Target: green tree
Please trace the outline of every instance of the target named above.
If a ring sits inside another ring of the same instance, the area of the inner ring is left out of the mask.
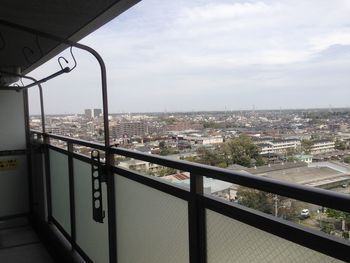
[[[346,163],[350,163],[350,156],[346,156],[344,159],[345,164]]]
[[[273,195],[269,193],[262,191],[254,189],[241,186],[239,186],[237,192],[237,197],[239,204],[241,204],[247,207],[267,213],[272,214],[273,212]]]
[[[331,234],[335,229],[335,225],[332,223],[324,223],[322,226],[321,231],[326,232],[324,233]]]
[[[166,146],[165,141],[160,141],[159,144],[159,148],[161,149],[165,148],[165,144]]]
[[[202,123],[204,128],[211,128],[215,129],[220,128],[220,124],[216,123],[213,121],[205,121],[203,122]]]
[[[346,148],[346,146],[344,142],[338,139],[336,139],[335,142],[335,149],[341,150],[345,150]]]
[[[160,155],[165,156],[167,155],[178,154],[179,152],[176,148],[166,147],[162,149],[161,148]]]
[[[309,154],[310,154],[312,146],[313,146],[313,142],[310,140],[305,139],[301,140],[301,148],[303,152],[304,150],[304,153]]]
[[[294,148],[288,148],[286,151],[286,156],[287,156],[289,157],[287,158],[292,157],[297,153],[297,150]]]
[[[278,196],[277,201],[278,199],[278,217],[281,217],[290,221],[295,221],[298,217],[300,214],[301,207],[301,203],[300,202],[295,200],[291,200],[290,198],[281,196]]]
[[[350,223],[350,213],[345,212],[333,209],[328,208],[326,212],[327,216],[333,218],[340,220],[344,220],[347,226],[349,227]]]
[[[237,164],[248,167],[251,167],[251,160],[254,159],[256,160],[256,165],[261,165],[265,164],[261,156],[259,155],[260,151],[259,147],[252,142],[251,138],[243,134],[239,136],[239,137],[225,143],[224,150],[225,159],[228,165],[233,164]]]
[[[197,160],[200,164],[201,163],[213,166],[226,167],[225,164],[222,154],[217,149],[213,150],[202,147],[197,150],[199,157]]]

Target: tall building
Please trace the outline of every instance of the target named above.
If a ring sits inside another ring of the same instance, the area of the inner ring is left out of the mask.
[[[122,138],[126,135],[127,137],[138,136],[142,136],[148,133],[148,129],[147,124],[146,124],[142,122],[129,122],[125,123],[120,123],[112,127],[111,128],[111,135],[115,138]]]
[[[93,118],[98,117],[102,114],[102,110],[100,109],[85,109],[85,116],[88,118]]]

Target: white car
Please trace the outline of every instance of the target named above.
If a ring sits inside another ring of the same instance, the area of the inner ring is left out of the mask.
[[[304,219],[309,217],[310,216],[309,209],[302,209],[301,213],[300,217],[301,215],[301,218],[305,218]]]

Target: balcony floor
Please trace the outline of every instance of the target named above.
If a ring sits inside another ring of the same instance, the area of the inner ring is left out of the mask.
[[[49,263],[54,261],[49,254],[35,232],[24,218],[0,221],[0,262],[7,263],[7,262],[26,263]]]

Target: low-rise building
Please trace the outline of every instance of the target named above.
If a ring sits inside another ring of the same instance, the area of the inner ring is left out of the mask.
[[[288,151],[289,150],[296,150],[301,144],[301,142],[297,139],[279,139],[277,140],[266,141],[263,143],[257,143],[256,145],[261,148],[261,154],[276,153],[284,153]]]
[[[199,144],[204,145],[215,144],[219,144],[223,143],[223,137],[221,136],[208,136],[204,137],[200,136],[201,137],[193,136],[187,136],[184,138],[192,144]]]
[[[330,140],[316,140],[318,141],[313,141],[313,145],[311,146],[310,153],[313,154],[317,154],[321,153],[330,152],[335,150],[335,142]]]

